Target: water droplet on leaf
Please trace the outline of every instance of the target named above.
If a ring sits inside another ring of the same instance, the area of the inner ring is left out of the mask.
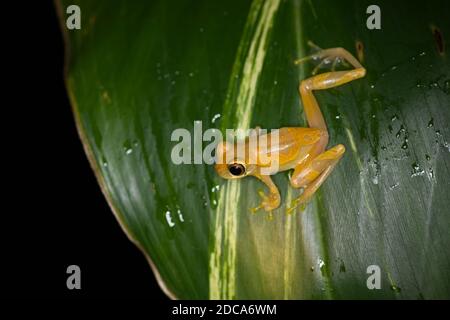
[[[389,190],[393,190],[399,186],[399,183],[398,182],[394,184],[389,187],[391,189]]]
[[[412,165],[412,169],[413,169],[411,177],[414,177],[419,176],[424,174],[425,172],[419,165],[417,162],[414,162]]]
[[[171,226],[171,228],[175,226],[175,222],[174,224],[171,214],[171,213],[168,209],[165,213],[165,215],[166,221],[169,226],[170,228]]]
[[[408,145],[406,140],[402,145],[401,147],[403,150],[407,150],[408,149]]]
[[[401,292],[401,288],[393,284],[390,285],[391,290],[392,290],[397,293],[400,293]]]

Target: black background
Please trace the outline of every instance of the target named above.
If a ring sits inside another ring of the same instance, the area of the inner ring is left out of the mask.
[[[76,130],[63,80],[64,46],[53,1],[27,1],[16,7],[2,10],[3,22],[7,22],[7,33],[2,50],[8,54],[4,64],[3,80],[2,127],[3,134],[2,155],[7,164],[3,166],[1,225],[2,246],[0,258],[1,274],[0,288],[2,297],[55,298],[83,297],[88,298],[151,298],[160,301],[168,301],[157,284],[145,257],[127,238],[116,221],[103,196],[85,155]],[[71,263],[81,267],[81,290],[68,290],[66,286],[66,269]]]

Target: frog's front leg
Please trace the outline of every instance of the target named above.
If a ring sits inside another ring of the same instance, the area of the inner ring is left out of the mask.
[[[345,152],[345,147],[341,144],[339,144],[318,155],[318,156],[304,164],[299,164],[295,169],[290,181],[292,186],[295,188],[304,188],[303,193],[298,198],[294,200],[291,206],[288,210],[288,213],[292,212],[297,206],[306,204],[330,174]]]
[[[249,209],[254,213],[258,210],[262,208],[266,211],[271,211],[279,207],[281,198],[278,189],[274,183],[269,175],[254,174],[255,178],[256,177],[266,184],[269,189],[269,193],[265,194],[262,190],[258,192],[262,199],[261,203],[257,207]]]

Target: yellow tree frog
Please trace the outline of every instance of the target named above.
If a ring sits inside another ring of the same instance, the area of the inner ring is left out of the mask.
[[[280,194],[270,175],[282,171],[294,169],[290,182],[293,188],[303,188],[303,192],[293,203],[288,212],[292,211],[296,206],[306,204],[330,174],[345,152],[345,147],[341,143],[326,150],[329,139],[329,135],[326,124],[316,99],[313,94],[313,90],[321,90],[335,87],[365,76],[366,70],[355,57],[343,48],[333,48],[323,50],[297,61],[297,63],[312,59],[321,61],[319,66],[334,60],[332,71],[315,75],[317,68],[313,71],[313,76],[300,82],[299,91],[309,128],[295,127],[286,127],[278,130],[278,143],[269,145],[264,151],[258,149],[258,145],[254,149],[246,144],[245,149],[249,152],[243,157],[235,156],[226,163],[216,163],[215,170],[220,176],[226,179],[239,179],[250,175],[259,179],[267,185],[269,193],[260,192],[262,203],[251,211],[255,211],[261,208],[268,211],[278,208],[280,204]],[[272,157],[277,155],[279,165],[276,172],[262,173],[263,165],[257,161],[253,164],[249,163],[248,154],[255,153],[259,156],[261,152],[270,153]],[[235,147],[228,142],[222,142],[217,145],[216,153],[222,156]],[[348,62],[355,69],[343,71],[334,71],[335,62],[340,60]],[[270,141],[270,135],[266,139]]]

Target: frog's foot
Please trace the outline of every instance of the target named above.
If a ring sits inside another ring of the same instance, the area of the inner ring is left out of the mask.
[[[322,68],[331,66],[331,71],[335,71],[337,65],[342,64],[349,67],[347,60],[348,52],[344,52],[341,48],[322,49],[316,45],[312,41],[308,41],[308,45],[313,48],[317,52],[309,56],[304,57],[295,61],[295,64],[299,64],[311,60],[319,64],[312,70],[312,75],[315,75]]]
[[[278,196],[273,194],[266,195],[262,190],[259,190],[258,193],[259,195],[262,199],[261,204],[256,207],[250,209],[251,213],[256,213],[259,209],[263,209],[268,212],[270,212],[275,209],[279,206],[280,200]]]
[[[292,201],[290,206],[286,211],[287,214],[292,214],[296,209],[296,208],[300,207],[300,211],[304,211],[309,200],[309,199],[302,198],[302,196],[300,196]]]

